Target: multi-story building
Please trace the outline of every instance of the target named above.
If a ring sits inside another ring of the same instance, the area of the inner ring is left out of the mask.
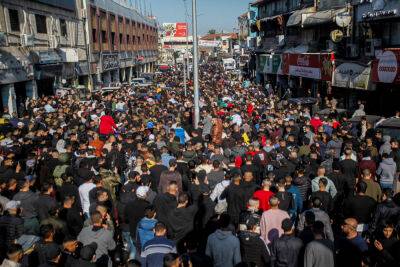
[[[75,71],[86,62],[85,45],[84,41],[81,37],[83,33],[83,24],[78,15],[78,10],[75,0],[54,1],[42,0],[31,1],[25,0],[16,1],[10,0],[1,0],[0,5],[0,73],[1,109],[8,107],[11,112],[16,112],[18,108],[24,105],[26,98],[35,98],[42,95],[53,94],[53,87],[65,84],[77,84],[81,75],[85,75],[84,71]]]
[[[82,2],[81,8],[87,19],[87,27],[90,55],[90,70],[93,81],[101,84],[106,85],[112,82],[125,82],[142,72],[153,72],[157,58],[158,42],[158,28],[155,20],[141,14],[124,1],[110,0],[111,1],[97,0],[77,0]]]
[[[141,14],[130,6],[124,5],[125,1],[77,0],[52,1],[48,0],[22,0],[18,1],[2,0],[0,4],[0,90],[1,94],[0,109],[7,107],[12,112],[23,106],[27,98],[36,98],[43,95],[50,95],[54,93],[56,88],[82,85],[86,88],[92,89],[91,81],[98,84],[128,81],[134,76],[141,72],[150,72],[154,69],[157,56],[157,28],[156,21]]]
[[[396,0],[256,0],[250,4],[250,8],[255,9],[256,17],[252,22],[249,15],[250,35],[249,47],[256,58],[256,81],[260,83],[269,83],[283,90],[291,88],[294,96],[316,96],[319,92],[321,96],[334,96],[340,99],[339,104],[346,108],[356,108],[359,101],[364,102],[368,112],[388,115],[398,108],[397,100],[400,96],[400,2]]]

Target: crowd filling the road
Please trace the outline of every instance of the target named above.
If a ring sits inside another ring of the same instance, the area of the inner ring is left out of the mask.
[[[225,72],[217,64],[201,65],[200,74],[200,121],[198,129],[194,127],[192,97],[184,95],[180,72],[172,71],[157,75],[152,86],[135,88],[127,86],[107,94],[94,93],[84,102],[69,94],[62,96],[48,96],[29,101],[20,117],[5,111],[3,117],[13,126],[4,132],[0,143],[0,262],[2,267],[37,266],[58,266],[75,267],[98,266],[198,267],[269,266],[311,267],[400,266],[400,181],[400,153],[398,140],[385,136],[363,117],[356,124],[335,111],[337,102],[332,98],[318,102],[311,108],[291,104],[274,93],[252,83],[239,81],[235,76]],[[314,109],[331,108],[327,116],[318,116]],[[354,115],[366,115],[361,106]]]

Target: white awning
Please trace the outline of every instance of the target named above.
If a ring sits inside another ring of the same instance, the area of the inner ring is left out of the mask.
[[[302,10],[297,10],[290,16],[286,25],[287,27],[300,26],[302,21],[302,14],[315,12],[315,7],[308,7],[310,8],[300,9]]]
[[[302,26],[311,26],[329,23],[335,21],[335,19],[336,15],[343,12],[347,10],[347,8],[342,8],[340,9],[333,9],[321,11],[313,13],[308,13],[302,14]]]
[[[78,62],[79,60],[77,50],[74,48],[60,48],[60,54],[63,62]]]

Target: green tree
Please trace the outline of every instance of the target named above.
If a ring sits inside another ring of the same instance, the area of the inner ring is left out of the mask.
[[[208,34],[216,34],[216,30],[214,29],[210,29],[208,32]]]

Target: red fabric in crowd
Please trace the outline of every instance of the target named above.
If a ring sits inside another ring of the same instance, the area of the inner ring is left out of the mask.
[[[112,117],[108,115],[105,115],[100,118],[100,120],[99,133],[105,135],[113,134],[114,133],[114,129],[118,128],[117,127]]]

